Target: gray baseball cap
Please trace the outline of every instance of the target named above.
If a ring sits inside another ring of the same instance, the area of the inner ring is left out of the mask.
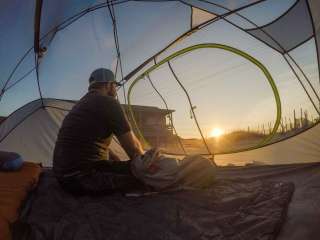
[[[94,70],[91,74],[89,79],[89,83],[90,85],[96,83],[103,83],[114,82],[118,85],[116,86],[121,86],[121,84],[117,82],[113,73],[111,70],[103,68],[101,68]]]

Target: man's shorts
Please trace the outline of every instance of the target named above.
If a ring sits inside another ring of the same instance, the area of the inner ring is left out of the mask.
[[[67,191],[75,195],[100,195],[109,194],[113,193],[118,192],[126,193],[136,189],[140,189],[144,187],[142,183],[136,178],[132,174],[130,170],[130,161],[112,161],[99,161],[92,163],[92,165],[83,170],[79,170],[73,174],[67,174],[63,176],[58,179],[62,187]]]

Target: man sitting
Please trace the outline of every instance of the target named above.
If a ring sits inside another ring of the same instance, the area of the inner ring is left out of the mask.
[[[118,84],[115,80],[114,74],[108,69],[101,68],[94,71],[89,78],[89,84],[88,93],[82,97],[65,118],[60,129],[57,139],[54,151],[53,168],[55,175],[64,189],[75,194],[101,194],[118,191],[124,191],[137,183],[138,180],[131,174],[130,167],[130,161],[121,162],[116,154],[111,151],[108,147],[112,139],[113,134],[116,135],[121,145],[131,159],[143,154],[143,150],[140,143],[131,130],[129,123],[119,103],[116,99],[116,87]]]

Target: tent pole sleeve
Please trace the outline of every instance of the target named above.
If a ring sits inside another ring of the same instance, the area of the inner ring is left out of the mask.
[[[41,49],[40,46],[40,27],[41,17],[42,7],[43,1],[41,0],[36,0],[36,6],[34,20],[34,52],[38,55]]]

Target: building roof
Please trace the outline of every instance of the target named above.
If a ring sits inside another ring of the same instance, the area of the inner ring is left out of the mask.
[[[151,106],[132,105],[131,106],[133,111],[150,112],[158,112],[162,113],[169,114],[175,111],[176,110],[166,109],[162,109],[157,107]],[[124,104],[120,104],[125,108],[128,109],[128,105]]]
[[[133,111],[150,112],[158,112],[168,114],[175,112],[175,110],[169,109],[163,109],[153,106],[149,106],[135,105],[131,105]],[[120,105],[126,109],[128,109],[128,104],[122,104]],[[64,100],[74,103],[78,102],[75,100]]]

